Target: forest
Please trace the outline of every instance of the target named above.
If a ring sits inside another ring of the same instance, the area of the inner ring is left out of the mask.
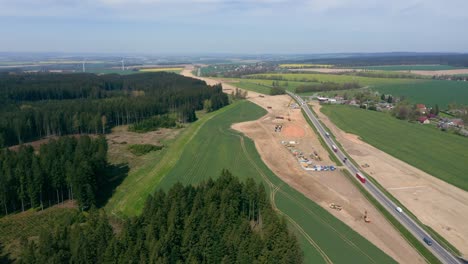
[[[128,75],[60,74],[46,73],[24,74],[0,74],[0,147],[14,145],[53,135],[59,136],[73,134],[107,133],[114,126],[130,124],[141,122],[149,117],[171,113],[176,114],[179,122],[191,122],[196,120],[195,110],[202,110],[207,99],[210,103],[210,112],[229,104],[228,96],[223,93],[221,85],[209,86],[205,82],[171,73],[160,72],[134,75]]]
[[[217,180],[208,180],[195,187],[176,184],[167,193],[159,190],[147,199],[142,215],[135,218],[127,219],[121,228],[115,230],[109,223],[108,218],[103,211],[91,211],[84,221],[77,221],[67,226],[56,226],[53,232],[43,232],[37,241],[22,240],[22,252],[18,263],[302,263],[303,255],[296,238],[289,230],[284,219],[279,217],[270,205],[263,185],[255,183],[252,179],[242,182],[225,170]]]
[[[37,154],[31,146],[20,146],[18,151],[13,151],[6,148],[0,151],[0,216],[30,208],[45,208],[71,198],[77,201],[80,209],[86,210],[95,205],[100,187],[106,182],[103,177],[107,162],[107,143],[104,137],[93,139],[88,136],[82,136],[78,138],[72,137],[63,137],[57,140],[52,140],[48,143],[41,146]]]

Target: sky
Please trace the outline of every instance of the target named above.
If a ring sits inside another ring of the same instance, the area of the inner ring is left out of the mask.
[[[419,52],[468,52],[468,0],[297,0],[293,1],[279,0],[0,0],[0,52],[80,52],[111,53],[186,54],[219,53],[258,54],[275,53],[280,54],[313,53],[414,51]]]

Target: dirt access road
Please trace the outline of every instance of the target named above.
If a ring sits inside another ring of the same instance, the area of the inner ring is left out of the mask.
[[[320,105],[313,102],[312,107],[324,124],[330,129],[347,152],[359,165],[368,164],[369,168],[360,168],[372,176],[386,189],[414,214],[423,223],[429,226],[441,235],[461,251],[465,259],[468,255],[468,225],[466,224],[468,220],[468,192],[465,191],[436,178],[362,141],[355,135],[346,133],[336,127],[325,115],[320,112]]]
[[[295,141],[299,143],[294,148],[308,154],[316,151],[323,160],[315,163],[322,165],[335,165],[330,159],[327,152],[321,145],[315,133],[305,120],[300,109],[294,109],[289,106],[293,101],[288,95],[274,96],[262,95],[248,91],[248,99],[267,110],[268,114],[257,120],[233,125],[233,129],[240,131],[254,140],[257,149],[266,165],[279,177],[285,182],[324,208],[381,249],[400,263],[425,263],[422,258],[371,204],[367,201],[359,191],[339,170],[332,172],[310,172],[303,170],[297,160],[280,141]],[[330,202],[343,206],[343,210],[339,211],[329,208]],[[236,88],[231,85],[223,83],[223,90],[229,93]],[[363,217],[366,210],[373,223],[364,223]],[[194,77],[191,73],[191,69],[186,69],[181,73],[187,76]],[[200,78],[211,84],[219,83],[219,81],[206,78]],[[274,132],[275,125],[283,125],[281,132]],[[277,119],[276,116],[281,116],[286,119]]]

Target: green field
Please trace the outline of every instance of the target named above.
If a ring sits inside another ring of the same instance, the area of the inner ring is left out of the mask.
[[[354,67],[352,68],[361,69],[375,70],[394,71],[404,71],[419,70],[430,71],[443,70],[460,69],[457,67],[455,67],[447,65],[383,65],[381,66],[372,66]]]
[[[357,82],[362,85],[370,88],[380,93],[391,94],[394,96],[403,96],[413,103],[421,103],[433,106],[437,103],[443,110],[449,103],[468,104],[468,82],[439,80],[417,79],[389,78],[382,78],[366,77],[347,75],[323,74],[316,73],[296,74],[291,74],[271,74],[249,75],[253,78],[256,76],[265,76],[269,78],[281,77],[289,82],[291,92],[299,85],[301,81],[313,80],[317,80],[321,82],[334,82],[338,83]],[[270,83],[273,80],[262,80]],[[301,84],[309,84],[307,81]]]
[[[162,150],[148,153],[147,155],[142,156],[142,160],[138,162],[143,165],[131,169],[124,181],[119,185],[105,207],[105,210],[110,214],[118,216],[121,215],[133,216],[140,213],[149,194],[151,194],[159,183],[163,175],[170,171],[178,160],[186,144],[197,134],[199,129],[207,121],[219,113],[226,111],[234,106],[227,106],[219,110],[202,116],[198,116],[199,120],[191,124],[181,133],[173,139],[161,142],[165,146]]]
[[[384,113],[369,111],[347,106],[336,105],[322,107],[322,112],[328,116],[339,127],[346,132],[356,134],[364,141],[386,152],[391,155],[416,167],[430,174],[462,189],[468,190],[468,166],[467,160],[468,139],[457,135],[442,132],[430,127],[399,120]]]
[[[130,70],[125,70],[123,71],[119,69],[89,69],[91,70],[86,70],[86,73],[103,74],[117,74],[124,75],[133,74],[142,73],[142,72]]]
[[[187,143],[179,160],[172,169],[161,181],[159,188],[167,189],[175,183],[180,181],[184,184],[195,184],[212,177],[217,177],[223,168],[230,170],[234,175],[244,179],[251,177],[264,184],[275,207],[283,214],[298,237],[305,255],[305,263],[329,262],[342,263],[393,263],[394,261],[380,250],[319,206],[283,182],[266,167],[259,155],[252,140],[230,129],[231,124],[246,121],[258,119],[266,113],[263,109],[254,104],[247,101],[243,101],[234,104],[227,111],[220,113],[205,123],[191,141]]]
[[[309,73],[288,73],[284,74],[280,73],[274,73],[272,74],[261,74],[249,75],[249,77],[254,78],[261,76],[265,76],[270,79],[271,78],[283,78],[283,80],[293,81],[300,82],[307,82],[312,80],[316,80],[320,82],[329,82],[342,83],[357,82],[364,86],[374,86],[384,84],[395,84],[411,82],[418,82],[419,80],[408,79],[386,78],[365,77],[357,76],[345,75],[331,74]]]
[[[409,82],[405,84],[385,84],[374,87],[374,90],[376,90],[380,93],[404,96],[414,103],[423,103],[432,106],[438,104],[441,109],[445,108],[451,103],[455,103],[468,105],[468,82],[437,80],[427,80],[421,81],[414,82]]]
[[[242,89],[259,93],[266,94],[266,95],[270,94],[271,88],[265,85],[259,84],[261,83],[251,82],[242,80],[238,82],[229,83],[234,86]]]
[[[256,79],[246,78],[223,78],[223,80],[228,80],[231,85],[238,87],[242,89],[248,90],[264,94],[269,94],[271,89],[273,80]],[[284,89],[295,93],[295,90],[298,86],[319,84],[320,83],[310,82],[288,81],[279,81],[279,86]]]

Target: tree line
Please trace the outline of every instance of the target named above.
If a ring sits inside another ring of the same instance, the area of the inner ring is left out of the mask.
[[[18,152],[7,149],[0,150],[0,201],[1,211],[0,215],[7,214],[20,210],[24,211],[29,208],[43,208],[71,199],[76,200],[81,209],[87,209],[96,204],[96,199],[99,189],[105,182],[103,172],[107,164],[106,158],[108,146],[104,136],[93,139],[88,136],[82,136],[77,139],[73,137],[63,137],[57,140],[51,140],[48,144],[42,144],[37,154],[31,146],[20,145]]]
[[[147,199],[142,215],[127,220],[120,232],[114,232],[104,212],[92,212],[86,221],[66,226],[57,226],[53,232],[42,232],[37,242],[23,240],[19,263],[302,263],[303,256],[297,240],[289,230],[284,219],[279,217],[270,205],[263,185],[258,185],[251,179],[245,183],[241,182],[227,171],[223,171],[221,176],[216,181],[210,180],[202,183],[196,187],[177,184],[167,192],[159,190]]]
[[[90,74],[52,74],[48,73],[26,74],[0,74],[0,147],[13,145],[26,142],[47,136],[56,135],[99,133],[105,133],[114,126],[137,123],[151,116],[175,113],[179,122],[191,122],[196,120],[195,110],[202,110],[207,99],[210,103],[210,112],[229,104],[228,96],[223,93],[221,85],[209,86],[203,81],[170,73],[161,72],[132,75],[120,75],[114,74],[101,76]]]
[[[347,90],[359,88],[363,87],[358,83],[357,82],[343,83],[342,84],[333,82],[324,82],[324,83],[309,85],[304,85],[298,86],[295,90],[296,93],[316,92],[325,91]]]

